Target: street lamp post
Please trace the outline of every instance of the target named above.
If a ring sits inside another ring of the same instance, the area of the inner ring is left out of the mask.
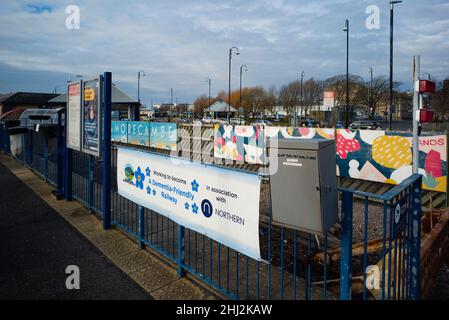
[[[240,81],[239,98],[239,114],[241,118],[242,101],[242,76],[243,70],[248,71],[248,69],[246,65],[242,65],[241,67],[240,65]]]
[[[140,78],[147,75],[145,73],[143,70],[139,70],[141,71],[138,71],[138,101],[140,104]]]
[[[346,47],[346,105],[345,112],[346,110],[345,123],[345,127],[348,128],[349,126],[349,21],[347,18],[345,22],[345,26],[343,29],[344,33],[345,31],[347,36]]]
[[[374,116],[373,111],[374,111],[373,108],[373,69],[371,66],[369,69],[370,74],[370,78],[369,95],[369,109],[372,116]]]
[[[68,82],[72,82],[72,76],[73,75],[69,74],[69,78]],[[75,78],[78,78],[80,79],[84,76],[80,75],[74,75]]]
[[[300,108],[302,114],[303,106],[303,85],[304,71],[302,71],[300,75]],[[298,126],[297,115],[298,112],[297,108],[297,104],[295,104],[294,124],[295,128],[296,127]]]
[[[134,120],[137,121],[139,120],[140,116],[140,80],[141,77],[146,76],[145,72],[143,70],[139,70],[138,73],[138,101],[139,105],[134,109]]]
[[[207,78],[208,82],[208,106],[210,106],[211,100],[211,78],[209,77]]]
[[[402,1],[390,1],[390,89],[389,87],[390,93],[390,118],[389,129],[392,130],[393,115],[394,107],[393,86],[393,43],[394,11],[394,5],[397,4],[402,3]]]
[[[239,55],[239,51],[237,47],[231,47],[229,50],[229,74],[228,97],[228,110],[227,119],[229,123],[229,121],[231,104],[231,69],[232,53],[234,48],[236,52],[236,55]]]
[[[300,118],[303,111],[303,100],[304,92],[303,87],[304,71],[302,71],[300,75],[301,77],[301,93],[300,108],[301,112],[300,113]]]

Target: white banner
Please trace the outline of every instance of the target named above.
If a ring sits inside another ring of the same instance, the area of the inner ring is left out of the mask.
[[[171,219],[181,225],[205,235],[227,246],[256,260],[260,260],[259,231],[259,216],[260,178],[254,174],[244,173],[222,168],[195,163],[188,161],[126,148],[118,147],[117,182],[119,194],[142,206],[157,212]]]
[[[80,151],[81,149],[81,91],[81,82],[67,84],[68,88],[67,115],[67,147],[75,150]]]
[[[323,94],[323,105],[326,111],[327,110],[332,110],[334,107],[335,106],[334,93],[333,91],[324,91]]]

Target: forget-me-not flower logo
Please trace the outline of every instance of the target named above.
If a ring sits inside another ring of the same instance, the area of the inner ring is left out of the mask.
[[[191,183],[193,193],[194,192],[198,192],[199,184],[196,180],[195,178]]]
[[[190,208],[189,203],[186,202],[185,205],[185,209],[188,210],[189,210],[189,206]]]
[[[154,189],[152,190],[153,196],[156,196],[156,190]]]
[[[137,170],[134,175],[135,175],[136,183],[136,187],[142,189],[142,191],[144,186],[143,183],[145,179],[145,175],[142,171],[140,167],[140,165]]]
[[[196,204],[195,202],[192,206],[192,211],[195,215],[196,214],[198,213],[198,209],[199,209],[197,205]]]
[[[146,191],[147,189],[147,194],[151,195],[151,190],[150,186],[147,186]]]
[[[146,170],[146,176],[149,177],[151,176],[151,171],[149,167],[147,167]]]

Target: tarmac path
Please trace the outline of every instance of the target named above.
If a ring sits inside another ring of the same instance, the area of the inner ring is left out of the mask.
[[[0,163],[0,300],[33,299],[152,299],[152,297],[126,274],[117,267],[62,217],[4,166]],[[80,273],[80,290],[70,290],[66,288],[66,279],[71,275],[66,273],[66,268],[70,265],[78,266]]]

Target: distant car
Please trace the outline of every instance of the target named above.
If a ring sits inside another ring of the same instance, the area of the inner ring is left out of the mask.
[[[210,117],[203,117],[203,119],[201,121],[205,124],[211,124],[213,121],[214,120]]]
[[[373,118],[374,121],[384,121],[385,119],[385,118],[378,114],[375,114]]]
[[[368,130],[382,130],[382,128],[377,122],[368,120],[363,120],[361,121],[357,121],[353,123],[350,124],[349,129],[355,130],[359,130],[363,129]]]
[[[310,128],[315,127],[319,127],[319,123],[312,119],[305,119],[307,120],[303,120],[300,124],[301,127],[308,127]]]
[[[177,119],[177,122],[180,123],[189,123],[190,122],[189,119],[184,118],[181,118]]]
[[[272,121],[277,122],[284,121],[286,117],[285,115],[281,114],[277,114],[274,116],[274,120]]]
[[[268,120],[264,120],[260,119],[261,120],[257,120],[251,125],[267,126],[271,126],[272,124],[272,122]]]
[[[229,124],[227,120],[223,119],[213,119],[212,123],[217,124],[223,125],[227,125]]]
[[[241,118],[231,118],[229,123],[232,125],[245,125],[245,120]]]

